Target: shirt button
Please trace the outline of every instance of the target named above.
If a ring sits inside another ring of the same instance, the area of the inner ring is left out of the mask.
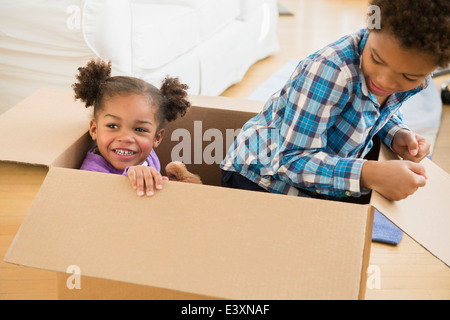
[[[350,191],[346,191],[345,194],[347,196],[351,196],[351,192]]]

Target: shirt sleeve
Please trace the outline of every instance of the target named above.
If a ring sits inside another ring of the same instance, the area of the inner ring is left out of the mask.
[[[392,149],[392,142],[395,135],[400,129],[405,129],[409,130],[408,126],[405,124],[403,122],[401,110],[399,109],[387,122],[385,126],[382,127],[378,133],[379,138],[385,143],[385,145]]]
[[[101,156],[100,155],[93,152],[94,148],[92,148],[92,149],[88,151],[82,164],[80,168],[81,170],[97,172],[106,173],[111,173],[111,170],[112,166],[108,164],[106,160]]]
[[[354,158],[342,158],[327,150],[327,131],[335,122],[337,116],[342,110],[349,99],[348,78],[347,74],[330,61],[324,60],[313,62],[303,68],[293,80],[289,90],[285,104],[286,112],[280,131],[281,140],[280,160],[276,178],[283,180],[296,187],[336,197],[351,196],[360,196],[360,178],[362,166],[365,160]]]

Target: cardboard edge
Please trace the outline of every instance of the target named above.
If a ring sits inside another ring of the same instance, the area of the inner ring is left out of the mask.
[[[368,218],[366,225],[366,233],[365,231],[366,236],[364,244],[362,263],[361,277],[360,290],[358,299],[364,301],[367,288],[367,281],[368,277],[367,273],[370,261],[370,257],[372,241],[372,234],[375,209],[373,206],[369,206],[367,218]]]
[[[56,288],[58,299],[63,300],[127,300],[225,300],[222,298],[215,297],[177,290],[152,286],[143,285],[87,276],[80,276],[79,283],[81,284],[79,289],[75,288],[69,289],[67,283],[72,275],[70,273],[56,272]]]
[[[28,166],[46,168],[47,170],[48,171],[51,166],[50,164],[37,163],[33,162],[26,162],[18,160],[0,159],[0,163],[5,163]]]

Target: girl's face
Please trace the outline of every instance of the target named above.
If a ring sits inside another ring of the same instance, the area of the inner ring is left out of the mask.
[[[410,49],[404,49],[393,36],[384,31],[373,31],[369,34],[362,56],[362,68],[369,91],[376,96],[379,103],[382,104],[392,93],[407,91],[415,88],[421,84],[424,80],[437,66],[429,55],[419,52],[421,51]]]
[[[146,160],[152,149],[157,147],[163,138],[164,133],[163,129],[157,131],[159,124],[156,120],[155,114],[156,109],[146,95],[134,94],[120,94],[112,97],[106,100],[103,108],[90,123],[90,133],[93,140],[96,141],[100,154],[113,166],[119,170],[123,170],[128,166],[133,166],[140,165]]]

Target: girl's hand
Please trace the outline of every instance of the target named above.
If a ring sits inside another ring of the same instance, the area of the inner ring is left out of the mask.
[[[415,162],[420,162],[424,158],[430,153],[430,145],[429,141],[425,138],[406,129],[400,129],[395,135],[393,139],[392,145],[392,149],[400,156],[405,160],[409,160]]]
[[[146,166],[130,166],[127,171],[127,175],[133,188],[136,189],[138,196],[143,196],[146,194],[151,197],[154,193],[154,188],[158,189],[158,190],[162,189],[162,180],[168,180],[167,177],[162,177],[161,175],[155,168]]]
[[[361,174],[361,186],[377,191],[389,200],[397,201],[403,199],[416,192],[419,187],[425,186],[427,177],[426,178],[425,168],[420,164],[405,160],[391,160],[389,161],[366,161],[363,166]]]

